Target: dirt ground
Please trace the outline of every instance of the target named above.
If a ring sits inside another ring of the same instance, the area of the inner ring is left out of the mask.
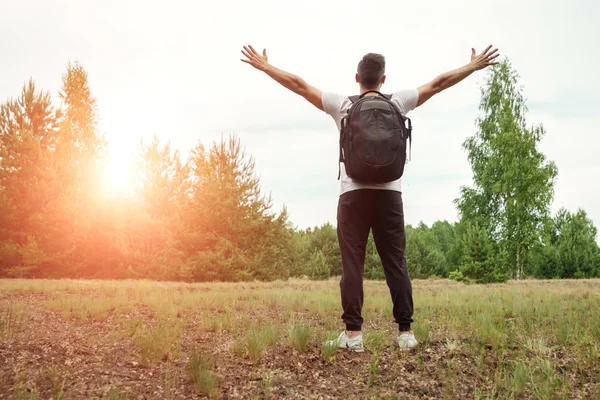
[[[0,291],[0,310],[7,310],[10,305],[18,304],[21,311],[9,336],[5,317],[4,337],[0,339],[0,399],[79,399],[98,398],[121,399],[183,399],[198,398],[245,399],[371,399],[546,398],[528,383],[520,393],[507,391],[510,385],[503,381],[499,363],[507,364],[507,355],[518,350],[511,342],[499,350],[483,343],[475,343],[467,337],[455,341],[458,345],[456,349],[449,347],[442,332],[431,336],[429,341],[408,352],[399,352],[394,346],[395,331],[376,319],[366,324],[365,331],[380,329],[384,339],[375,350],[367,346],[366,353],[359,354],[340,350],[333,359],[326,361],[322,355],[323,346],[315,337],[310,341],[307,352],[299,352],[280,339],[277,345],[267,347],[259,359],[236,355],[231,349],[235,333],[230,329],[207,329],[201,315],[191,310],[177,311],[175,323],[182,324],[180,345],[175,352],[166,352],[160,360],[145,363],[140,357],[140,349],[129,331],[133,322],[150,326],[159,318],[150,308],[141,304],[123,312],[108,311],[102,318],[89,319],[66,318],[62,312],[45,306],[48,300],[61,295],[56,292],[13,291]],[[600,388],[597,380],[600,360],[596,371],[588,371],[589,377],[577,364],[579,360],[563,349],[555,348],[551,354],[557,376],[563,383],[557,398],[597,398]],[[195,348],[213,356],[217,388],[210,396],[198,393],[186,371],[190,355]],[[278,321],[283,317],[280,309],[272,307],[271,311],[261,308],[256,311],[246,310],[250,319]],[[323,322],[308,314],[304,318],[317,328]]]

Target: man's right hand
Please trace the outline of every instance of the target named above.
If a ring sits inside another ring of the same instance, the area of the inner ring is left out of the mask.
[[[314,87],[309,85],[301,78],[291,73],[281,70],[270,64],[269,65],[266,48],[261,56],[251,45],[243,46],[242,54],[246,57],[240,60],[265,73],[286,88],[303,97],[320,110],[324,110],[322,102],[322,92]]]
[[[470,63],[474,70],[480,70],[489,66],[498,64],[498,61],[492,61],[499,56],[498,50],[497,48],[491,51],[492,45],[489,45],[482,53],[476,54],[475,48],[472,48],[471,61]]]

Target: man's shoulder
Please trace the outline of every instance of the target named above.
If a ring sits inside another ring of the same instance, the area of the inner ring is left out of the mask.
[[[392,94],[392,98],[396,97],[397,98],[402,98],[402,99],[414,97],[416,94],[418,97],[418,90],[416,89],[401,89],[401,90],[393,92]]]
[[[350,103],[349,96],[336,93],[332,92],[322,92],[322,102],[324,110],[327,114],[334,116],[341,113],[344,109],[348,107],[349,103]]]
[[[349,99],[349,96],[340,94],[335,92],[323,92],[322,94],[322,98],[329,101],[336,102],[341,102],[345,99]]]
[[[399,106],[402,113],[407,113],[413,110],[417,106],[419,94],[417,89],[403,89],[392,94],[392,101],[395,101]]]

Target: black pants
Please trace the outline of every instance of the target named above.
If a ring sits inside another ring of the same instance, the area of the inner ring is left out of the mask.
[[[343,312],[342,318],[348,330],[360,331],[363,321],[361,313],[363,302],[363,282],[365,255],[369,232],[372,228],[374,239],[383,267],[393,304],[393,315],[401,331],[408,331],[412,322],[413,309],[412,288],[406,265],[405,249],[406,239],[402,198],[401,193],[396,191],[371,189],[362,189],[343,193],[339,199],[337,217],[337,231],[342,260],[342,276],[340,284]]]

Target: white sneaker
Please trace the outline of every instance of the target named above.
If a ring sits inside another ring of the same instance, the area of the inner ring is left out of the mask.
[[[331,340],[326,342],[326,345],[331,346],[335,346],[339,349],[348,349],[355,352],[364,352],[364,345],[363,340],[362,333],[355,337],[351,338],[346,335],[346,331],[343,331],[337,339]]]
[[[412,332],[408,333],[403,333],[399,335],[398,340],[399,347],[401,351],[406,351],[411,349],[417,346],[418,344],[417,340]]]

